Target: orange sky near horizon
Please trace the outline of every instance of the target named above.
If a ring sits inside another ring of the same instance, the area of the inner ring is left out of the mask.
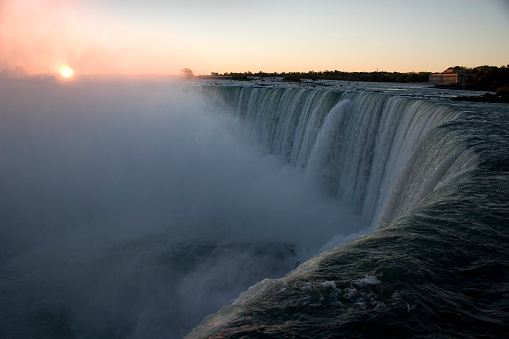
[[[186,2],[154,0],[150,2],[82,0],[0,0],[0,71],[21,67],[31,74],[58,73],[63,66],[69,66],[78,74],[178,74],[183,67],[191,68],[195,74],[208,74],[212,72],[276,72],[337,70],[346,71],[441,71],[450,66],[458,65],[473,67],[484,64],[499,66],[509,64],[509,6],[507,2],[495,0],[479,1],[434,1],[426,2],[396,1],[378,2],[365,0],[357,2],[317,0],[311,5],[309,1],[270,1],[262,0],[248,4],[227,0],[210,1],[190,0]]]
[[[162,27],[146,31],[117,22],[76,0],[47,0],[41,1],[11,0],[0,4],[0,70],[20,67],[32,74],[59,73],[61,68],[65,66],[71,67],[77,74],[112,74],[119,73],[136,74],[159,73],[178,73],[181,68],[176,47],[181,43]]]

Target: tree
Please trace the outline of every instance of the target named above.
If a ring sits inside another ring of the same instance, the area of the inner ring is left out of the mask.
[[[183,68],[182,70],[181,68],[181,73],[184,78],[192,78],[194,75],[192,70],[188,68]]]

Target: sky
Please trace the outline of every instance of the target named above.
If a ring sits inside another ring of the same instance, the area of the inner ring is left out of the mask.
[[[252,1],[216,0],[0,0],[0,71],[20,67],[31,74],[56,73],[64,66],[72,67],[77,74],[178,74],[182,68],[190,68],[196,75],[231,72],[299,72],[333,70],[369,72],[378,70],[393,72],[429,71],[438,72],[455,65],[470,67],[485,65],[501,66],[509,64],[509,0],[403,0],[376,1],[368,0],[349,1],[345,0],[260,0]]]

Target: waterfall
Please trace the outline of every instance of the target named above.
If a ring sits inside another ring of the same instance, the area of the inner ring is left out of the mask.
[[[373,90],[350,92],[332,89],[311,91],[298,88],[222,88],[213,90],[216,101],[227,97],[222,103],[255,130],[260,142],[270,152],[281,154],[309,178],[321,180],[337,205],[350,204],[368,227],[346,239],[339,234],[323,247],[321,253],[300,265],[282,278],[262,280],[244,292],[230,305],[207,317],[189,333],[188,338],[208,338],[226,333],[230,337],[271,334],[276,337],[335,337],[340,334],[346,337],[376,336],[385,333],[406,337],[420,336],[435,337],[500,337],[506,328],[500,326],[506,319],[504,287],[509,260],[505,249],[508,241],[507,227],[508,157],[507,109],[501,105],[448,104],[437,93],[421,100],[421,94],[386,95]],[[280,126],[276,133],[285,133],[278,139],[272,133],[274,125]],[[365,231],[371,233],[347,242]],[[250,110],[256,106],[263,114]]]
[[[3,109],[0,115],[1,165],[0,216],[0,323],[0,336],[47,337],[182,337],[206,315],[214,312],[257,282],[262,282],[246,294],[251,301],[281,307],[286,290],[296,292],[287,305],[302,305],[302,315],[317,311],[308,300],[336,290],[331,304],[323,304],[323,319],[328,319],[332,307],[337,320],[345,306],[357,311],[358,299],[348,292],[354,287],[361,291],[365,281],[379,281],[383,292],[379,300],[390,307],[401,294],[401,277],[414,272],[413,282],[423,282],[422,268],[432,253],[450,253],[455,246],[457,255],[428,265],[443,268],[445,279],[458,260],[469,265],[483,256],[476,250],[468,261],[461,261],[473,243],[463,243],[469,239],[487,245],[503,231],[507,218],[505,192],[509,192],[499,171],[507,171],[506,109],[476,116],[460,104],[440,105],[441,98],[418,100],[419,93],[395,96],[372,91],[344,91],[340,88],[306,88],[286,85],[206,86],[194,83],[84,79],[72,83],[32,80],[0,83]],[[450,291],[456,291],[457,282],[470,281],[471,276],[459,274]],[[265,286],[278,286],[260,296],[254,294]],[[385,286],[393,279],[395,284],[389,293]],[[421,295],[421,288],[404,296]],[[285,275],[297,283],[286,285]],[[465,233],[465,225],[473,225],[470,233]],[[490,233],[492,225],[500,225],[500,229]],[[259,309],[242,305],[242,311]],[[493,265],[497,278],[502,270]],[[501,251],[507,242],[500,237]],[[490,214],[498,205],[501,212]]]
[[[297,88],[283,88],[222,86],[204,88],[204,92],[246,122],[256,133],[259,143],[265,146],[270,153],[280,154],[292,165],[304,171],[307,175],[324,181],[331,194],[341,202],[351,206],[374,229],[384,222],[401,215],[417,205],[438,183],[460,153],[428,157],[418,155],[428,149],[420,144],[421,140],[438,138],[439,132],[434,130],[448,121],[457,118],[460,113],[446,106],[441,106],[427,101],[375,93]],[[434,153],[442,148],[437,145],[435,150],[427,150]],[[417,194],[414,187],[422,181]],[[420,166],[420,172],[415,168],[411,172],[410,167]],[[433,130],[433,137],[426,137]],[[404,177],[399,176],[404,171]]]

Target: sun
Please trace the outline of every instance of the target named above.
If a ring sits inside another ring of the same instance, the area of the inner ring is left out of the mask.
[[[60,72],[61,76],[65,78],[71,78],[74,74],[74,72],[70,67],[66,66],[60,70]]]

